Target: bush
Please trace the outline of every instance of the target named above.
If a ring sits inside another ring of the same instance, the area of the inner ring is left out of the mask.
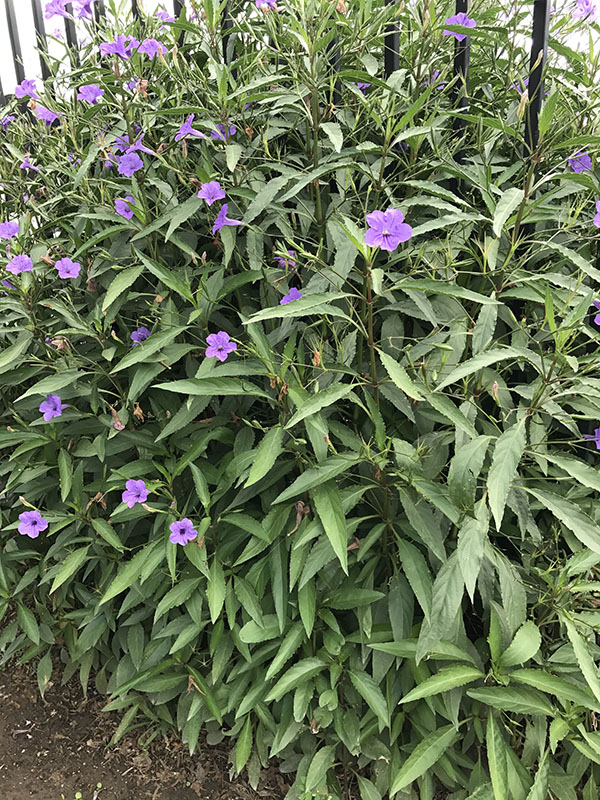
[[[8,107],[1,151],[4,220],[18,221],[19,233],[7,238],[2,313],[0,608],[2,662],[35,660],[42,693],[59,654],[65,681],[75,674],[112,698],[108,708],[125,712],[116,735],[148,722],[151,736],[176,724],[193,754],[202,729],[210,742],[232,738],[232,770],[246,769],[253,786],[270,757],[297,777],[288,797],[336,796],[444,798],[594,798],[600,760],[597,584],[600,544],[596,426],[600,413],[595,297],[598,175],[590,160],[598,146],[598,55],[571,50],[569,34],[592,25],[556,12],[538,148],[523,157],[529,14],[481,3],[472,8],[471,96],[463,139],[457,137],[451,37],[443,34],[451,8],[431,4],[349,8],[316,0],[275,9],[239,6],[223,40],[219,5],[205,0],[196,18],[167,22],[151,17],[119,26],[111,16],[66,74],[55,61],[45,87]],[[383,78],[383,34],[394,17],[400,26],[400,69]]]

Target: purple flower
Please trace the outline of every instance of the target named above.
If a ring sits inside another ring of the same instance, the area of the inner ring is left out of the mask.
[[[208,346],[205,352],[205,357],[217,357],[221,362],[225,361],[230,353],[237,350],[237,343],[230,341],[229,335],[223,331],[219,331],[218,333],[209,335],[206,339]]]
[[[584,434],[584,439],[593,440],[596,442],[596,449],[600,450],[600,427],[595,429],[593,435],[588,434]]]
[[[126,135],[117,138],[113,144],[113,148],[117,151],[123,151],[127,154],[140,151],[148,154],[153,155],[153,151],[148,148],[143,144],[142,140],[145,134],[146,133],[141,133],[137,139],[131,144],[128,136]]]
[[[152,61],[159,52],[163,55],[167,52],[167,49],[163,43],[153,38],[147,38],[138,46],[138,53],[145,53]]]
[[[43,402],[39,405],[39,410],[43,415],[44,420],[48,422],[53,418],[61,416],[63,409],[68,407],[67,405],[62,403],[60,396],[51,394],[48,394]]]
[[[19,224],[13,221],[8,221],[0,223],[0,239],[8,239],[12,238],[17,235],[20,231]]]
[[[130,337],[133,342],[132,347],[135,347],[146,339],[151,335],[151,331],[145,326],[141,326],[137,329],[131,333]]]
[[[276,4],[276,0],[255,0],[255,4],[257,8],[261,8],[265,6],[270,9],[278,10]]]
[[[169,538],[170,542],[185,546],[190,541],[196,538],[198,534],[194,528],[191,519],[185,518],[180,521],[173,522],[169,527],[171,532]]]
[[[593,219],[593,223],[596,227],[600,228],[600,201],[596,201],[596,212],[597,212]]]
[[[67,161],[68,159],[69,163],[74,163],[81,164],[81,158],[79,157],[76,158],[74,154],[68,154],[67,157]]]
[[[53,31],[52,36],[57,39],[62,40],[63,36],[62,31],[59,29],[61,28],[57,28]]]
[[[100,86],[96,84],[92,84],[88,85],[85,85],[80,88],[78,93],[77,98],[85,101],[93,105],[97,104],[99,99],[105,94],[104,90],[100,88]]]
[[[139,80],[135,79],[127,82],[126,87],[131,91],[135,90],[137,87],[138,81]]]
[[[80,0],[79,6],[76,10],[75,15],[78,18],[82,18],[88,20],[92,20],[91,6],[92,0]]]
[[[580,173],[586,171],[592,170],[592,162],[590,157],[585,151],[580,151],[573,157],[567,159],[568,164],[575,173]]]
[[[600,313],[597,313],[594,318],[594,322],[595,324],[600,326]],[[600,310],[600,300],[594,300],[593,303],[595,307],[599,312]]]
[[[37,166],[33,165],[30,161],[30,157],[26,156],[24,160],[20,165],[20,169],[25,170],[31,170],[35,172],[40,172],[40,170]]]
[[[370,85],[372,84],[365,82],[357,82],[356,85],[359,90],[364,94],[366,93],[366,89],[372,86]]]
[[[117,158],[118,169],[118,173],[127,177],[131,177],[135,172],[144,167],[143,161],[136,152],[131,152]]]
[[[205,138],[205,134],[191,127],[194,120],[195,116],[194,114],[190,114],[185,121],[181,126],[175,136],[175,141],[179,141],[189,135],[194,137]]]
[[[26,535],[32,538],[37,538],[40,533],[48,528],[48,521],[41,516],[40,512],[36,510],[23,512],[19,516],[18,532],[22,535]]]
[[[113,42],[104,42],[99,45],[100,53],[104,56],[112,54],[116,55],[126,60],[130,58],[133,52],[133,50],[139,46],[139,40],[132,36],[119,35]]]
[[[16,291],[17,287],[13,285],[13,284],[6,280],[2,280],[0,283],[5,287]]]
[[[24,79],[19,85],[15,87],[14,94],[16,98],[21,99],[27,96],[35,99],[39,99],[36,88],[36,81],[32,79]]]
[[[287,253],[290,258],[287,258],[276,255],[274,259],[282,269],[286,269],[289,265],[290,268],[295,268],[296,266],[295,256],[296,254],[294,250],[287,250]]]
[[[594,21],[597,12],[597,8],[594,0],[577,0],[576,8],[572,13],[572,19],[576,20],[584,18],[588,18],[589,23],[590,22]]]
[[[280,305],[286,304],[294,301],[299,299],[303,296],[297,288],[291,287],[288,294],[284,295],[280,301]]]
[[[175,22],[175,18],[174,16],[170,16],[167,11],[161,10],[162,11],[157,11],[155,12],[155,16],[159,19],[164,22]]]
[[[15,120],[15,117],[12,115],[6,115],[0,120],[0,124],[4,131],[6,132],[8,128],[9,124]]]
[[[440,71],[436,69],[432,74],[431,78],[426,78],[423,82],[423,86],[427,86],[433,83],[435,84],[440,75]],[[436,88],[438,91],[443,89],[446,84],[445,80],[437,83]]]
[[[115,201],[116,213],[129,220],[135,215],[129,204],[135,206],[135,202],[133,196],[125,196],[125,199],[117,198]]]
[[[54,16],[68,17],[65,7],[68,0],[50,0],[50,2],[47,2],[45,6],[45,13],[44,15],[46,19],[50,19]]]
[[[73,262],[68,256],[56,261],[55,266],[61,279],[74,278],[78,277],[81,269],[81,264],[78,262]]]
[[[25,272],[30,272],[33,268],[33,263],[31,259],[28,255],[23,254],[15,256],[7,265],[5,269],[15,275]]]
[[[197,197],[206,201],[209,206],[214,202],[221,199],[225,199],[226,195],[218,181],[212,181],[201,184],[201,189],[197,192]]]
[[[213,235],[220,230],[225,226],[236,226],[244,224],[240,221],[232,220],[227,217],[228,205],[224,203],[217,217],[212,230]]]
[[[396,249],[400,243],[408,241],[412,235],[412,227],[403,222],[404,216],[402,212],[396,209],[389,209],[384,212],[379,210],[372,212],[365,217],[369,228],[365,235],[365,243],[369,246],[378,246],[390,252]]]
[[[211,130],[211,137],[216,140],[227,141],[227,136],[232,137],[237,131],[236,127],[232,125],[228,126],[228,130],[226,134],[226,129],[225,124],[219,123],[216,126],[216,130]]]
[[[53,112],[49,109],[45,107],[41,106],[36,106],[34,112],[38,120],[46,123],[46,127],[50,127],[54,121],[55,121],[59,118],[58,115]]]
[[[126,489],[122,494],[122,502],[127,504],[130,509],[137,503],[145,503],[149,493],[143,480],[128,480],[126,483]]]
[[[464,12],[460,12],[446,19],[444,23],[451,25],[458,25],[470,28],[475,28],[477,24],[475,20],[471,18]],[[454,36],[459,42],[467,38],[466,34],[453,32],[445,29],[442,35],[449,36]]]

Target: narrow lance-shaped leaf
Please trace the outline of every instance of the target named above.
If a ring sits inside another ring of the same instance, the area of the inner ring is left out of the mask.
[[[391,796],[403,789],[430,769],[441,757],[444,753],[455,741],[460,733],[452,726],[445,726],[426,736],[415,748],[405,761],[401,769],[394,779],[390,791]]]
[[[506,502],[512,483],[515,479],[518,467],[526,445],[525,426],[524,421],[520,421],[501,434],[496,443],[487,480],[489,503],[497,528],[500,529]]]

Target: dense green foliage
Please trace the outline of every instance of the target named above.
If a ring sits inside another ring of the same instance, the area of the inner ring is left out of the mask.
[[[193,753],[202,728],[212,742],[231,737],[233,770],[247,769],[252,784],[272,755],[297,778],[288,798],[347,797],[350,786],[365,800],[384,796],[489,800],[594,800],[600,764],[597,579],[600,564],[599,455],[591,436],[600,419],[596,310],[598,169],[573,172],[566,159],[600,146],[597,124],[599,58],[570,50],[568,32],[598,27],[555,13],[539,148],[523,160],[523,120],[528,98],[513,86],[527,76],[529,12],[473,5],[471,99],[462,143],[453,132],[455,92],[451,69],[454,39],[442,34],[451,9],[417,2],[382,9],[368,1],[348,7],[312,0],[274,10],[235,7],[224,65],[219,4],[205,0],[196,20],[128,22],[126,32],[164,40],[168,53],[99,58],[98,46],[126,29],[116,24],[97,34],[69,73],[54,71],[36,103],[60,115],[48,128],[17,100],[6,110],[17,118],[1,134],[2,219],[20,224],[2,268],[18,253],[31,256],[33,271],[0,276],[11,284],[0,298],[0,475],[0,651],[3,659],[37,660],[41,691],[52,675],[52,653],[61,656],[64,681],[77,673],[85,690],[91,680],[123,716],[117,735],[140,725],[145,740],[176,724]],[[391,252],[365,246],[366,213],[399,208],[413,229],[411,239]],[[144,132],[143,168],[127,179],[113,167],[115,139]],[[208,181],[218,181],[226,194],[229,217],[244,223],[210,233],[222,201],[209,205],[195,194]],[[383,34],[394,13],[400,26],[400,69],[386,80],[383,73]],[[206,337],[223,330],[238,344],[224,362],[205,356]],[[50,524],[36,539],[18,533],[19,515],[35,507]],[[169,525],[189,517],[199,535],[185,547],[169,542]],[[127,507],[120,497],[130,479],[143,480],[150,492],[146,502]],[[48,393],[68,406],[47,423],[38,409]],[[77,278],[59,278],[53,263],[66,257],[83,265]],[[77,88],[93,83],[105,90],[96,106],[77,98]],[[174,136],[189,115],[206,138]],[[133,218],[117,215],[114,200],[134,197]],[[336,46],[340,52],[339,103],[330,66]],[[217,124],[236,126],[227,141],[210,136]],[[151,335],[135,347],[129,335],[142,325]],[[19,168],[27,153],[39,172]],[[303,298],[280,305],[293,287]]]

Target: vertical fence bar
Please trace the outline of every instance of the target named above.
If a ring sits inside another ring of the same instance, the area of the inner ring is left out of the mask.
[[[139,20],[140,18],[140,11],[138,3],[138,0],[132,0],[131,4],[132,8],[132,13],[135,20]]]
[[[41,4],[40,0],[31,0],[31,5],[37,44],[39,51],[39,55],[42,79],[45,81],[50,75],[50,72],[45,57],[47,53],[47,42]]]
[[[534,0],[532,38],[528,87],[529,100],[526,113],[525,130],[525,142],[524,157],[529,159],[537,147],[539,136],[539,116],[542,107],[544,94],[543,72],[546,64],[548,48],[550,9],[550,0]]]
[[[177,19],[178,18],[182,11],[184,7],[182,0],[173,0],[173,7],[174,15]]]
[[[104,0],[96,0],[95,7],[95,21],[97,25],[100,21],[106,17],[106,11],[105,4]]]
[[[399,68],[399,30],[397,21],[392,21],[386,26],[386,30],[384,38],[384,63],[385,77],[387,78],[395,71]],[[386,7],[392,6],[396,4],[396,0],[385,0]]]
[[[25,73],[22,61],[22,55],[18,27],[13,0],[5,0],[5,7],[14,66],[17,83],[21,83],[25,78]]]
[[[222,29],[223,59],[225,64],[229,64],[228,53],[228,47],[230,38],[232,34],[227,32],[233,27],[233,21],[229,12],[229,3],[227,2],[223,10],[221,25]]]
[[[454,76],[458,78],[454,90],[455,107],[457,111],[466,111],[468,107],[468,88],[470,57],[470,44],[471,40],[468,35],[461,41],[455,39],[455,48],[453,68]],[[455,117],[453,125],[455,136],[463,138],[467,120]],[[466,13],[468,9],[468,0],[456,0],[456,15],[462,12]],[[455,155],[455,160],[459,165],[464,159],[464,151],[462,147]]]
[[[79,67],[79,59],[78,44],[75,23],[73,17],[72,3],[66,3],[65,10],[68,15],[65,19],[65,30],[67,43],[70,49],[75,53],[71,54],[72,62]]]

